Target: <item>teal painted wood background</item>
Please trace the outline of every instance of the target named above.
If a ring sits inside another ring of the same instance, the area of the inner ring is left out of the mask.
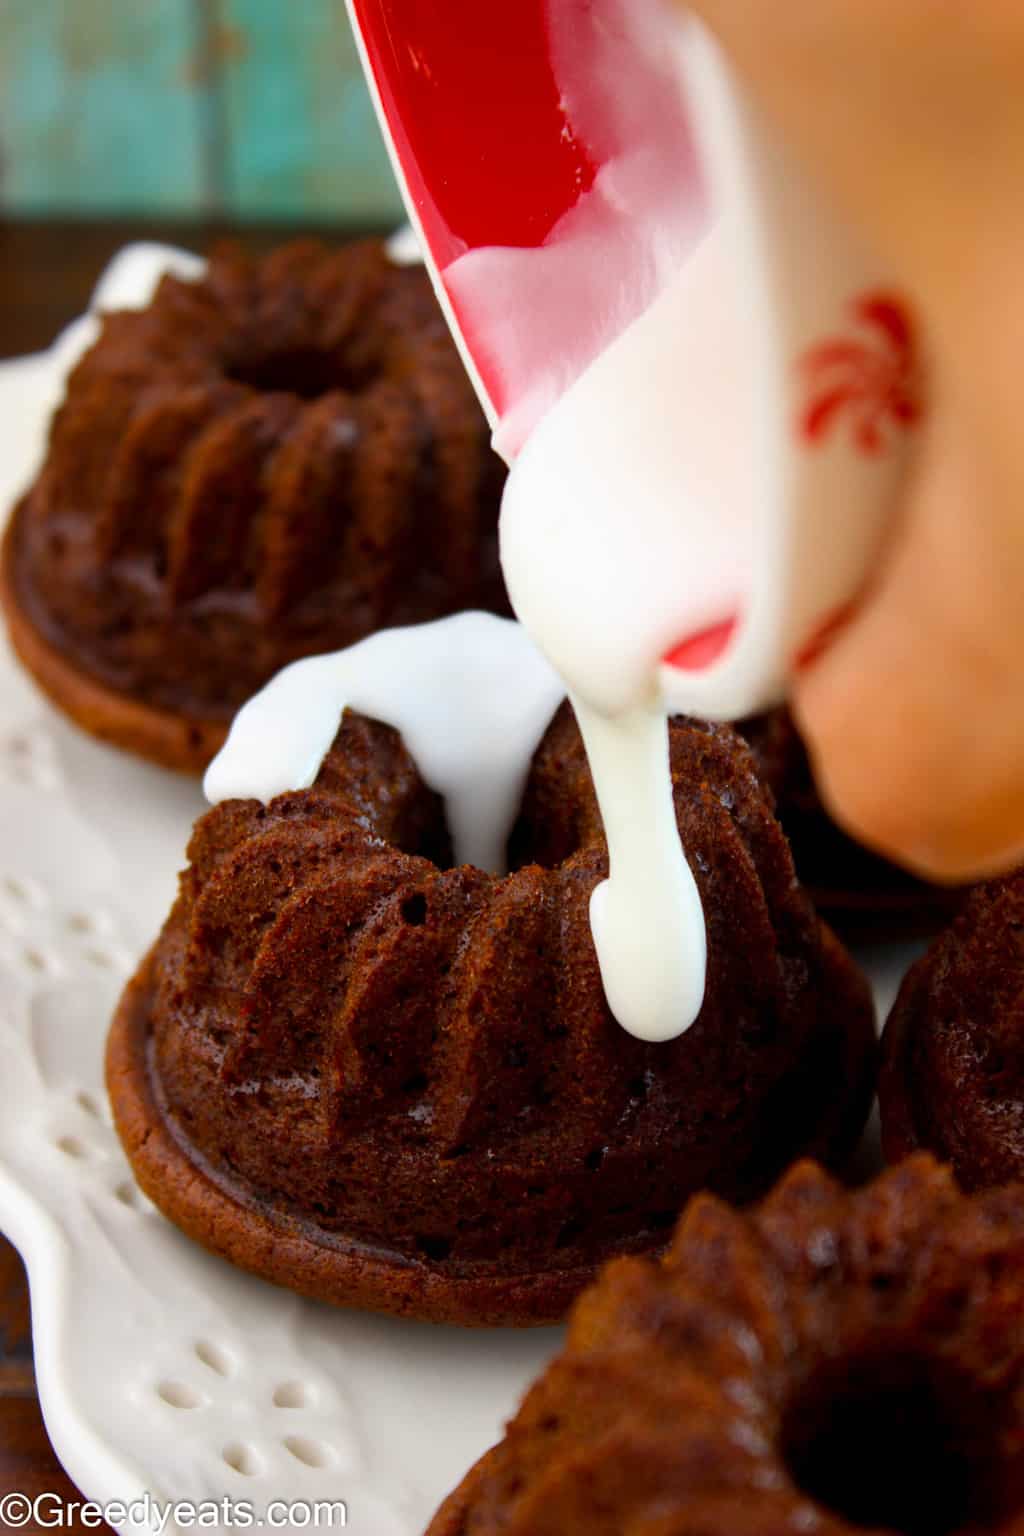
[[[400,203],[364,84],[342,0],[0,0],[0,211],[13,214],[122,213],[181,215],[218,213],[241,218],[380,223],[400,217]]]

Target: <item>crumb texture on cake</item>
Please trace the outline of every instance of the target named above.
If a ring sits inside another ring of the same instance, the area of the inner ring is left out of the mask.
[[[965,1197],[948,1172],[922,1154],[854,1193],[843,1189],[808,1162],[796,1166],[760,1206],[743,1214],[704,1194],[690,1202],[663,1262],[632,1258],[615,1261],[575,1306],[564,1350],[528,1394],[500,1444],[473,1470],[435,1518],[427,1536],[793,1536],[797,1533],[944,1536],[1020,1532],[1024,1518],[1024,1331],[1024,1192],[1019,1187]]]
[[[280,667],[298,656],[341,648],[386,625],[424,621],[470,606],[504,608],[495,531],[504,469],[489,447],[487,427],[423,269],[392,264],[379,240],[333,248],[303,239],[256,260],[229,244],[215,249],[205,274],[193,280],[165,274],[147,308],[105,313],[100,337],[73,370],[52,425],[45,465],[17,511],[6,555],[8,599],[44,642],[94,684],[161,710],[221,724]]]
[[[919,1146],[950,1162],[964,1188],[975,1189],[1024,1178],[1024,873],[1019,872],[974,889],[962,912],[907,974],[885,1029],[880,1090],[884,1149],[893,1162]]]
[[[314,787],[270,802],[227,801],[197,823],[177,903],[114,1028],[122,1042],[132,1012],[154,1102],[143,1114],[126,1114],[116,1076],[113,1099],[135,1167],[152,1197],[185,1225],[198,1171],[235,1205],[230,1237],[202,1225],[201,1239],[266,1273],[268,1246],[246,1259],[247,1227],[296,1231],[321,1254],[375,1253],[404,1275],[403,1299],[359,1291],[362,1303],[413,1311],[419,1281],[517,1283],[519,1321],[555,1317],[610,1253],[660,1248],[686,1196],[706,1185],[738,1200],[754,1197],[801,1151],[840,1163],[857,1140],[871,1095],[874,1054],[871,999],[863,977],[809,907],[744,745],[731,730],[673,721],[670,752],[677,819],[701,889],[710,940],[707,1000],[694,1028],[675,1042],[650,1046],[627,1035],[608,1012],[589,926],[589,896],[608,870],[600,819],[577,725],[567,704],[558,712],[537,752],[510,848],[511,873],[501,878],[452,863],[443,813],[393,729],[348,712]],[[154,1161],[153,1121],[170,1133],[192,1171],[172,1176]],[[420,1309],[473,1322],[496,1316],[479,1298],[464,1305],[431,1295]],[[321,1260],[315,1270],[273,1276],[324,1295]],[[329,1294],[345,1300],[344,1279]]]

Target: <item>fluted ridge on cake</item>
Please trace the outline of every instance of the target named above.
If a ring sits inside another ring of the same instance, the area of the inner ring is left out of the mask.
[[[17,513],[13,576],[19,602],[41,636],[97,682],[160,709],[224,721],[281,666],[301,655],[341,648],[389,624],[419,622],[470,607],[505,609],[495,535],[504,468],[489,447],[487,427],[423,269],[392,265],[379,240],[335,248],[299,240],[258,261],[222,245],[199,280],[165,275],[147,309],[104,314],[100,338],[75,367],[52,425],[46,462]]]
[[[178,902],[154,956],[153,1055],[167,1110],[237,1194],[251,1190],[282,1211],[419,1258],[440,1257],[472,1267],[500,1248],[504,1266],[526,1268],[547,1252],[570,1266],[614,1246],[657,1244],[687,1192],[707,1182],[732,1194],[752,1194],[810,1140],[827,1156],[846,1150],[865,1111],[872,1047],[867,992],[801,895],[745,748],[727,729],[672,723],[672,769],[678,819],[704,895],[710,954],[708,1002],[692,1032],[677,1042],[652,1046],[626,1036],[608,1011],[589,928],[589,897],[608,866],[594,794],[575,721],[565,705],[538,750],[512,845],[513,872],[501,879],[451,864],[442,812],[392,730],[348,713],[314,788],[271,803],[227,802],[197,824]],[[845,1107],[823,1116],[820,1091]]]
[[[377,242],[338,254],[309,241],[286,248],[252,269],[235,254],[215,253],[206,284],[164,276],[151,310],[105,317],[105,339],[122,339],[139,357],[125,369],[121,348],[100,345],[89,352],[71,376],[69,398],[54,423],[52,444],[57,465],[76,464],[74,494],[80,508],[98,507],[94,532],[97,559],[150,555],[166,580],[171,604],[255,581],[260,609],[269,619],[367,556],[366,584],[388,602],[418,555],[429,550],[439,578],[465,589],[475,574],[474,514],[488,463],[467,383],[453,363],[443,318],[428,311],[421,273],[393,287],[394,270]],[[55,517],[67,515],[64,496],[49,503]],[[332,291],[345,293],[336,315],[329,308]],[[338,510],[347,515],[339,538]],[[325,552],[333,566],[316,563]]]
[[[1024,1177],[1024,871],[979,885],[965,900],[962,911],[907,973],[885,1028],[880,1093],[884,1150],[892,1162],[921,1147],[950,1162],[966,1189],[984,1188]]]
[[[1024,1345],[1015,1323],[1024,1272],[1024,1208],[1019,1187],[971,1199],[960,1194],[948,1170],[921,1155],[861,1190],[847,1191],[807,1161],[795,1166],[766,1200],[748,1215],[704,1194],[692,1200],[661,1263],[631,1257],[614,1261],[572,1311],[565,1349],[529,1391],[500,1444],[481,1461],[434,1519],[427,1536],[654,1536],[685,1531],[707,1536],[754,1536],[811,1529],[833,1536],[857,1530],[1013,1530],[1024,1495],[1019,1450]],[[895,1405],[883,1468],[873,1467],[864,1442],[875,1431],[886,1440],[886,1401]]]

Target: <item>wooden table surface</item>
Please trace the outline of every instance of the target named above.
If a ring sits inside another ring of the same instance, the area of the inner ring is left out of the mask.
[[[4,224],[0,220],[0,356],[18,355],[45,347],[59,329],[83,309],[98,275],[116,250],[131,239],[161,239],[202,252],[215,237],[229,232],[257,251],[267,249],[284,237],[280,228],[260,228],[226,231],[221,225],[161,225],[134,223],[71,224],[62,222]],[[23,1267],[14,1249],[0,1236],[0,1499],[14,1489],[33,1496],[53,1492],[65,1501],[81,1499],[56,1461],[40,1415],[33,1370],[28,1294]],[[61,1529],[76,1531],[87,1529],[80,1520],[69,1520]],[[30,1534],[45,1528],[32,1521],[19,1529]],[[343,238],[335,229],[327,238]]]

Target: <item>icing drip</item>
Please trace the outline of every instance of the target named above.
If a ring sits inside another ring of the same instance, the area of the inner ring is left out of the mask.
[[[398,729],[427,784],[443,797],[457,860],[494,872],[503,871],[508,837],[519,807],[534,751],[566,690],[520,625],[485,613],[469,612],[427,624],[378,632],[343,652],[300,660],[283,670],[237,714],[225,746],[207,770],[203,788],[211,804],[236,797],[271,801],[277,795],[311,786],[334,737],[346,706]]]
[[[271,799],[312,785],[347,706],[398,729],[426,782],[443,797],[457,860],[502,873],[508,837],[518,811],[533,755],[565,691],[561,680],[520,624],[483,613],[466,613],[427,624],[379,632],[343,652],[301,660],[283,670],[237,714],[224,748],[208,768],[203,788],[212,804],[234,798]],[[705,939],[700,899],[677,836],[668,762],[668,731],[665,711],[643,705],[614,720],[575,697],[573,702],[592,768],[608,841],[610,874],[592,895],[591,922],[608,1004],[623,1027],[645,1041],[674,1038],[697,1016],[704,993]]]
[[[609,879],[594,889],[590,907],[591,926],[606,996],[613,1014],[628,1032],[648,1042],[677,1038],[696,1018],[704,1000],[707,939],[700,896],[678,837],[669,766],[668,719],[663,710],[642,705],[616,717],[605,716],[574,696],[572,701],[584,740],[602,814],[609,853]]]
[[[503,501],[500,531],[503,569],[515,612],[565,681],[580,720],[609,845],[612,879],[594,894],[592,929],[609,1004],[623,1027],[644,1039],[672,1039],[695,1021],[703,1001],[706,969],[706,936],[701,905],[672,814],[666,719],[685,699],[685,674],[663,665],[667,653],[694,654],[699,667],[749,599],[755,548],[748,517],[757,499],[752,456],[737,452],[730,428],[737,372],[743,355],[737,318],[728,311],[719,238],[709,235],[668,289],[603,352],[547,413],[512,466]],[[716,366],[698,371],[679,368],[678,357],[714,358]],[[684,421],[701,423],[699,432],[679,430]]]
[[[750,598],[758,554],[750,514],[758,502],[754,453],[736,448],[737,403],[749,373],[742,315],[729,280],[730,239],[711,209],[686,89],[684,59],[696,39],[690,22],[659,1],[596,0],[582,8],[545,5],[550,64],[564,120],[559,144],[577,148],[578,195],[550,205],[559,214],[538,243],[512,215],[497,222],[469,218],[435,248],[446,298],[497,421],[494,445],[512,464],[501,517],[502,562],[515,613],[565,682],[581,724],[609,845],[611,877],[593,896],[591,926],[609,1004],[626,1030],[645,1039],[671,1039],[694,1023],[704,998],[707,938],[700,902],[672,814],[666,716],[688,702],[686,667],[695,675],[726,647]],[[541,216],[551,200],[540,194],[525,210]],[[491,228],[507,231],[502,244],[479,237]]]

